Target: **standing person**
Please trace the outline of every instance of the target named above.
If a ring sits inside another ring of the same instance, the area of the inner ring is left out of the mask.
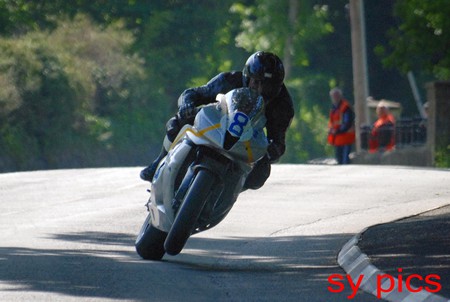
[[[290,95],[284,83],[284,66],[278,56],[269,52],[258,51],[248,58],[242,71],[223,72],[214,77],[205,85],[185,90],[178,99],[179,110],[175,117],[171,118],[166,125],[167,132],[161,152],[152,164],[141,171],[140,176],[143,180],[151,181],[161,160],[165,157],[171,144],[182,127],[187,124],[192,124],[198,111],[198,106],[214,103],[218,93],[224,94],[236,88],[249,87],[263,97],[265,109],[267,137],[269,141],[268,151],[266,155],[256,163],[246,180],[244,189],[259,189],[270,175],[270,164],[278,161],[285,151],[285,136],[294,114],[293,103]]]
[[[328,143],[335,147],[335,156],[338,164],[349,164],[350,162],[349,156],[352,146],[355,141],[354,118],[354,113],[348,101],[343,96],[341,89],[336,87],[331,90],[329,94],[332,102],[332,106],[329,117],[329,122]]]
[[[378,118],[375,122],[372,129],[370,138],[369,143],[369,151],[370,153],[389,151],[393,150],[395,146],[395,120],[394,116],[390,113],[389,109],[385,102],[380,101],[377,106],[376,111]]]

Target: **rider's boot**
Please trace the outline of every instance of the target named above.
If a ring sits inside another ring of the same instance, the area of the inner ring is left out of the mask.
[[[151,164],[145,168],[140,172],[140,177],[142,180],[151,182],[156,172],[158,166],[161,161],[168,153],[168,147],[170,144],[168,146],[168,140],[166,135],[164,142],[164,143],[161,149],[161,151],[157,158]]]
[[[141,180],[149,181],[151,182],[159,164],[162,159],[167,155],[171,145],[177,136],[182,127],[187,124],[193,124],[195,116],[187,119],[180,118],[177,113],[177,115],[169,120],[166,125],[166,134],[161,152],[157,158],[155,159],[153,163],[141,171],[140,176]]]

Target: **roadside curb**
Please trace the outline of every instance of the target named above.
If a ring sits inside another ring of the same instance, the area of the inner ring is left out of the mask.
[[[369,257],[361,251],[357,244],[360,240],[361,234],[366,230],[354,236],[343,246],[338,255],[337,259],[338,263],[351,278],[355,284],[362,275],[363,277],[360,286],[361,289],[377,297],[377,276],[387,274],[370,263]],[[388,293],[384,292],[381,293],[381,298],[387,301],[396,302],[450,302],[450,299],[425,291],[414,292],[410,292],[406,290],[399,291],[399,283],[397,278],[394,278],[395,282],[394,288]],[[400,288],[406,289],[406,283],[403,281]],[[388,287],[383,285],[384,283],[380,285],[384,288]]]

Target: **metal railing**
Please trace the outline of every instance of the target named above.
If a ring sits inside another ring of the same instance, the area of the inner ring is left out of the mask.
[[[403,148],[409,146],[420,146],[426,143],[427,134],[427,130],[426,128],[427,124],[426,120],[419,118],[403,118],[398,120],[397,120],[394,127],[387,127],[380,129],[379,136],[379,143],[382,147],[385,144],[384,141],[389,140],[392,134],[396,135],[395,136],[395,148]],[[361,129],[360,136],[361,134],[361,147],[364,151],[369,149],[369,142],[371,138],[372,126],[367,125],[363,125],[360,129]]]

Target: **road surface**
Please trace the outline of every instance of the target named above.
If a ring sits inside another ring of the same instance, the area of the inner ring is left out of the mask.
[[[270,179],[261,190],[244,192],[227,218],[216,228],[191,237],[179,256],[165,256],[161,262],[142,261],[134,250],[135,237],[146,215],[147,184],[139,179],[140,167],[42,171],[0,174],[0,301],[347,301],[353,292],[347,283],[341,293],[330,293],[328,278],[331,274],[346,274],[335,261],[339,250],[354,235],[369,226],[412,215],[450,203],[450,174],[448,170],[397,167],[304,165],[274,165]],[[378,301],[375,297],[359,291],[352,301]]]

